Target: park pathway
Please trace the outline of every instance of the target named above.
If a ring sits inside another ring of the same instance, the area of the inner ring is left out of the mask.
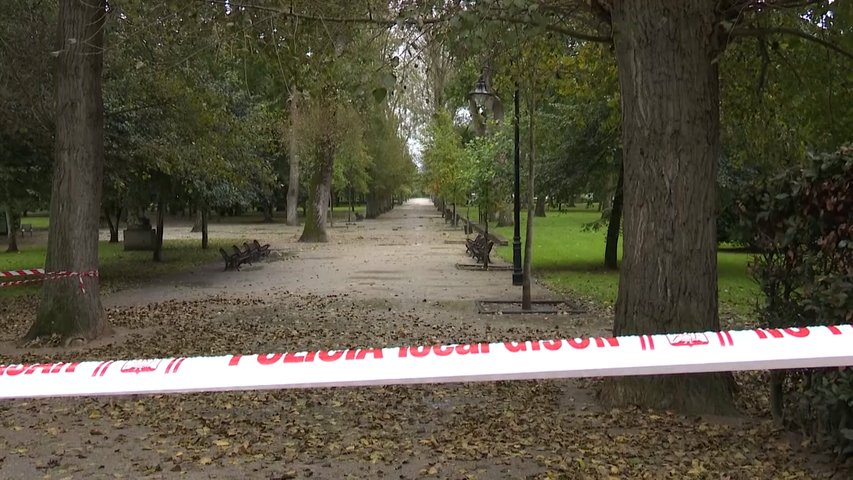
[[[465,254],[464,233],[461,228],[448,227],[429,199],[411,199],[376,219],[347,224],[339,223],[329,229],[331,242],[323,244],[297,243],[301,228],[282,225],[212,225],[211,236],[223,238],[259,238],[286,256],[282,259],[263,261],[236,272],[223,272],[219,261],[189,272],[165,278],[156,283],[125,290],[105,297],[106,306],[134,305],[173,299],[194,299],[209,295],[272,294],[283,291],[324,295],[347,294],[356,299],[371,300],[394,300],[403,305],[437,301],[470,305],[473,313],[475,299],[520,299],[521,289],[511,285],[511,272],[506,270],[478,271],[457,268],[456,264],[473,264],[473,260]],[[538,299],[552,299],[554,295],[540,285],[534,285],[534,297]],[[495,264],[505,264],[493,255]]]

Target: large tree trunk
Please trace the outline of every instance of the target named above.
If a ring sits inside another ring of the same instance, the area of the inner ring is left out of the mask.
[[[8,239],[7,252],[18,252],[17,237],[20,222],[18,220],[16,213],[11,205],[7,204],[5,208],[5,217],[7,225]]]
[[[366,219],[374,219],[383,213],[381,210],[381,201],[379,195],[374,193],[368,193],[366,201]],[[440,209],[443,213],[443,208],[444,204],[443,200],[439,200]]]
[[[104,214],[106,218],[108,224],[110,235],[109,243],[119,243],[119,233],[120,221],[122,210],[121,206],[116,208],[116,218],[114,223],[113,221],[111,208],[109,206],[104,208]]]
[[[317,147],[317,158],[318,164],[312,175],[308,204],[303,232],[299,240],[301,242],[329,242],[326,226],[331,187],[335,151],[334,140],[328,134]]]
[[[605,254],[604,262],[606,270],[618,270],[618,244],[622,219],[623,199],[624,169],[620,164],[620,170],[609,219],[606,237]]]
[[[299,94],[295,93],[291,96],[290,103],[290,131],[289,154],[289,181],[286,199],[286,224],[292,226],[299,225],[297,212],[299,196],[299,162],[297,142],[296,128],[299,110]]]
[[[104,124],[102,90],[104,27],[106,16],[105,0],[60,0],[59,8],[57,88],[55,165],[52,185],[48,247],[45,268],[48,272],[67,271],[84,273],[98,270],[98,233],[104,157]],[[30,339],[56,333],[68,341],[75,338],[92,339],[109,332],[101,301],[98,277],[81,276],[43,281],[38,316],[26,336]]]
[[[201,222],[202,244],[202,249],[208,249],[209,245],[208,222],[208,207],[205,205],[200,208],[201,214]]]
[[[535,206],[534,217],[546,217],[546,195],[540,194],[535,200]]]
[[[501,202],[497,207],[496,211],[497,217],[496,222],[498,227],[504,227],[513,226],[514,222],[513,207],[511,203],[505,202]]]
[[[715,2],[704,0],[660,0],[652,2],[614,1],[612,19],[622,103],[624,160],[624,251],[613,333],[617,335],[694,332],[719,329],[717,288],[715,207],[716,203],[716,166],[720,154],[719,91],[717,55]],[[625,378],[606,381],[601,397],[608,403],[693,412],[728,412],[732,410],[730,374],[708,374]]]
[[[153,261],[158,262],[162,261],[162,251],[163,243],[164,225],[165,207],[162,195],[158,202],[157,213],[157,219],[156,232],[155,245],[153,253]]]
[[[352,186],[350,186],[349,191],[349,196],[348,194],[349,206],[350,208],[348,213],[347,220],[348,222],[352,222],[355,213],[354,202],[354,190]]]
[[[202,231],[203,215],[203,208],[198,208],[196,212],[193,226],[191,229],[191,233],[197,233]]]

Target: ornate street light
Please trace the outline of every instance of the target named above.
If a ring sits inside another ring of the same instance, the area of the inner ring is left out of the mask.
[[[521,261],[520,216],[520,164],[519,141],[519,87],[516,81],[514,94],[514,205],[513,266],[512,283],[515,287],[523,284],[523,273]],[[499,97],[489,90],[484,75],[481,75],[472,91],[468,93],[468,98],[474,102],[479,108],[485,108],[490,102],[496,116],[503,117],[503,110]],[[485,219],[485,233],[488,237],[488,210]],[[484,125],[477,134],[481,135],[486,134]]]
[[[477,106],[484,107],[490,98],[496,98],[495,94],[488,90],[485,79],[481,76],[477,82],[474,89],[468,93],[468,98],[474,101]]]
[[[489,90],[486,81],[486,74],[487,70],[484,69],[476,84],[474,89],[468,93],[469,100],[472,101],[477,108],[485,110],[487,106],[491,106],[494,114],[495,112],[495,104],[500,102],[499,97]],[[478,136],[485,136],[485,120],[478,118],[475,121]],[[484,218],[483,216],[484,226],[484,234],[487,240],[489,236],[489,215],[488,206],[487,204]],[[484,268],[488,270],[488,255],[484,260]],[[479,112],[472,112],[472,114],[479,114]]]

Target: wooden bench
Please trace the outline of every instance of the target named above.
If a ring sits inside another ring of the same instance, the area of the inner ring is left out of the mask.
[[[239,270],[241,265],[248,261],[248,257],[240,253],[229,254],[222,248],[219,249],[225,263],[225,270],[233,269],[234,270]]]
[[[482,234],[478,234],[475,239],[466,239],[466,254],[473,255],[474,249],[480,246],[484,245],[485,238]]]
[[[23,236],[25,233],[29,233],[31,237],[33,234],[33,228],[31,224],[21,224],[20,229]]]
[[[251,249],[247,248],[244,250],[235,245],[232,245],[233,253],[236,256],[243,258],[243,263],[247,263],[251,265],[255,259],[255,256]]]
[[[270,251],[270,244],[261,245],[259,241],[255,239],[253,243],[254,250],[256,251],[260,258],[269,256]]]
[[[479,234],[474,240],[466,240],[466,252],[473,257],[476,262],[486,264],[491,263],[490,258],[490,254],[495,242],[490,241],[483,235]]]

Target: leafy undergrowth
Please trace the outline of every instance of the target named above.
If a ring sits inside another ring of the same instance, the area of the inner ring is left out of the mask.
[[[184,478],[575,478],[606,479],[637,478],[778,479],[848,478],[825,458],[802,446],[799,438],[774,428],[770,421],[750,415],[742,418],[706,419],[659,412],[600,409],[594,398],[596,380],[566,380],[257,392],[218,393],[0,402],[0,478],[42,478],[171,478],[182,473]],[[117,332],[113,340],[70,351],[41,350],[0,355],[0,362],[152,357],[433,343],[518,340],[527,338],[576,335],[586,327],[568,320],[554,327],[538,328],[485,321],[450,321],[425,308],[414,310],[391,304],[378,306],[355,302],[347,296],[280,295],[271,299],[214,297],[201,301],[177,301],[108,311]],[[22,298],[0,308],[7,340],[26,330],[32,299]],[[757,386],[759,374],[739,375],[741,406],[748,414],[760,414],[767,404]]]

